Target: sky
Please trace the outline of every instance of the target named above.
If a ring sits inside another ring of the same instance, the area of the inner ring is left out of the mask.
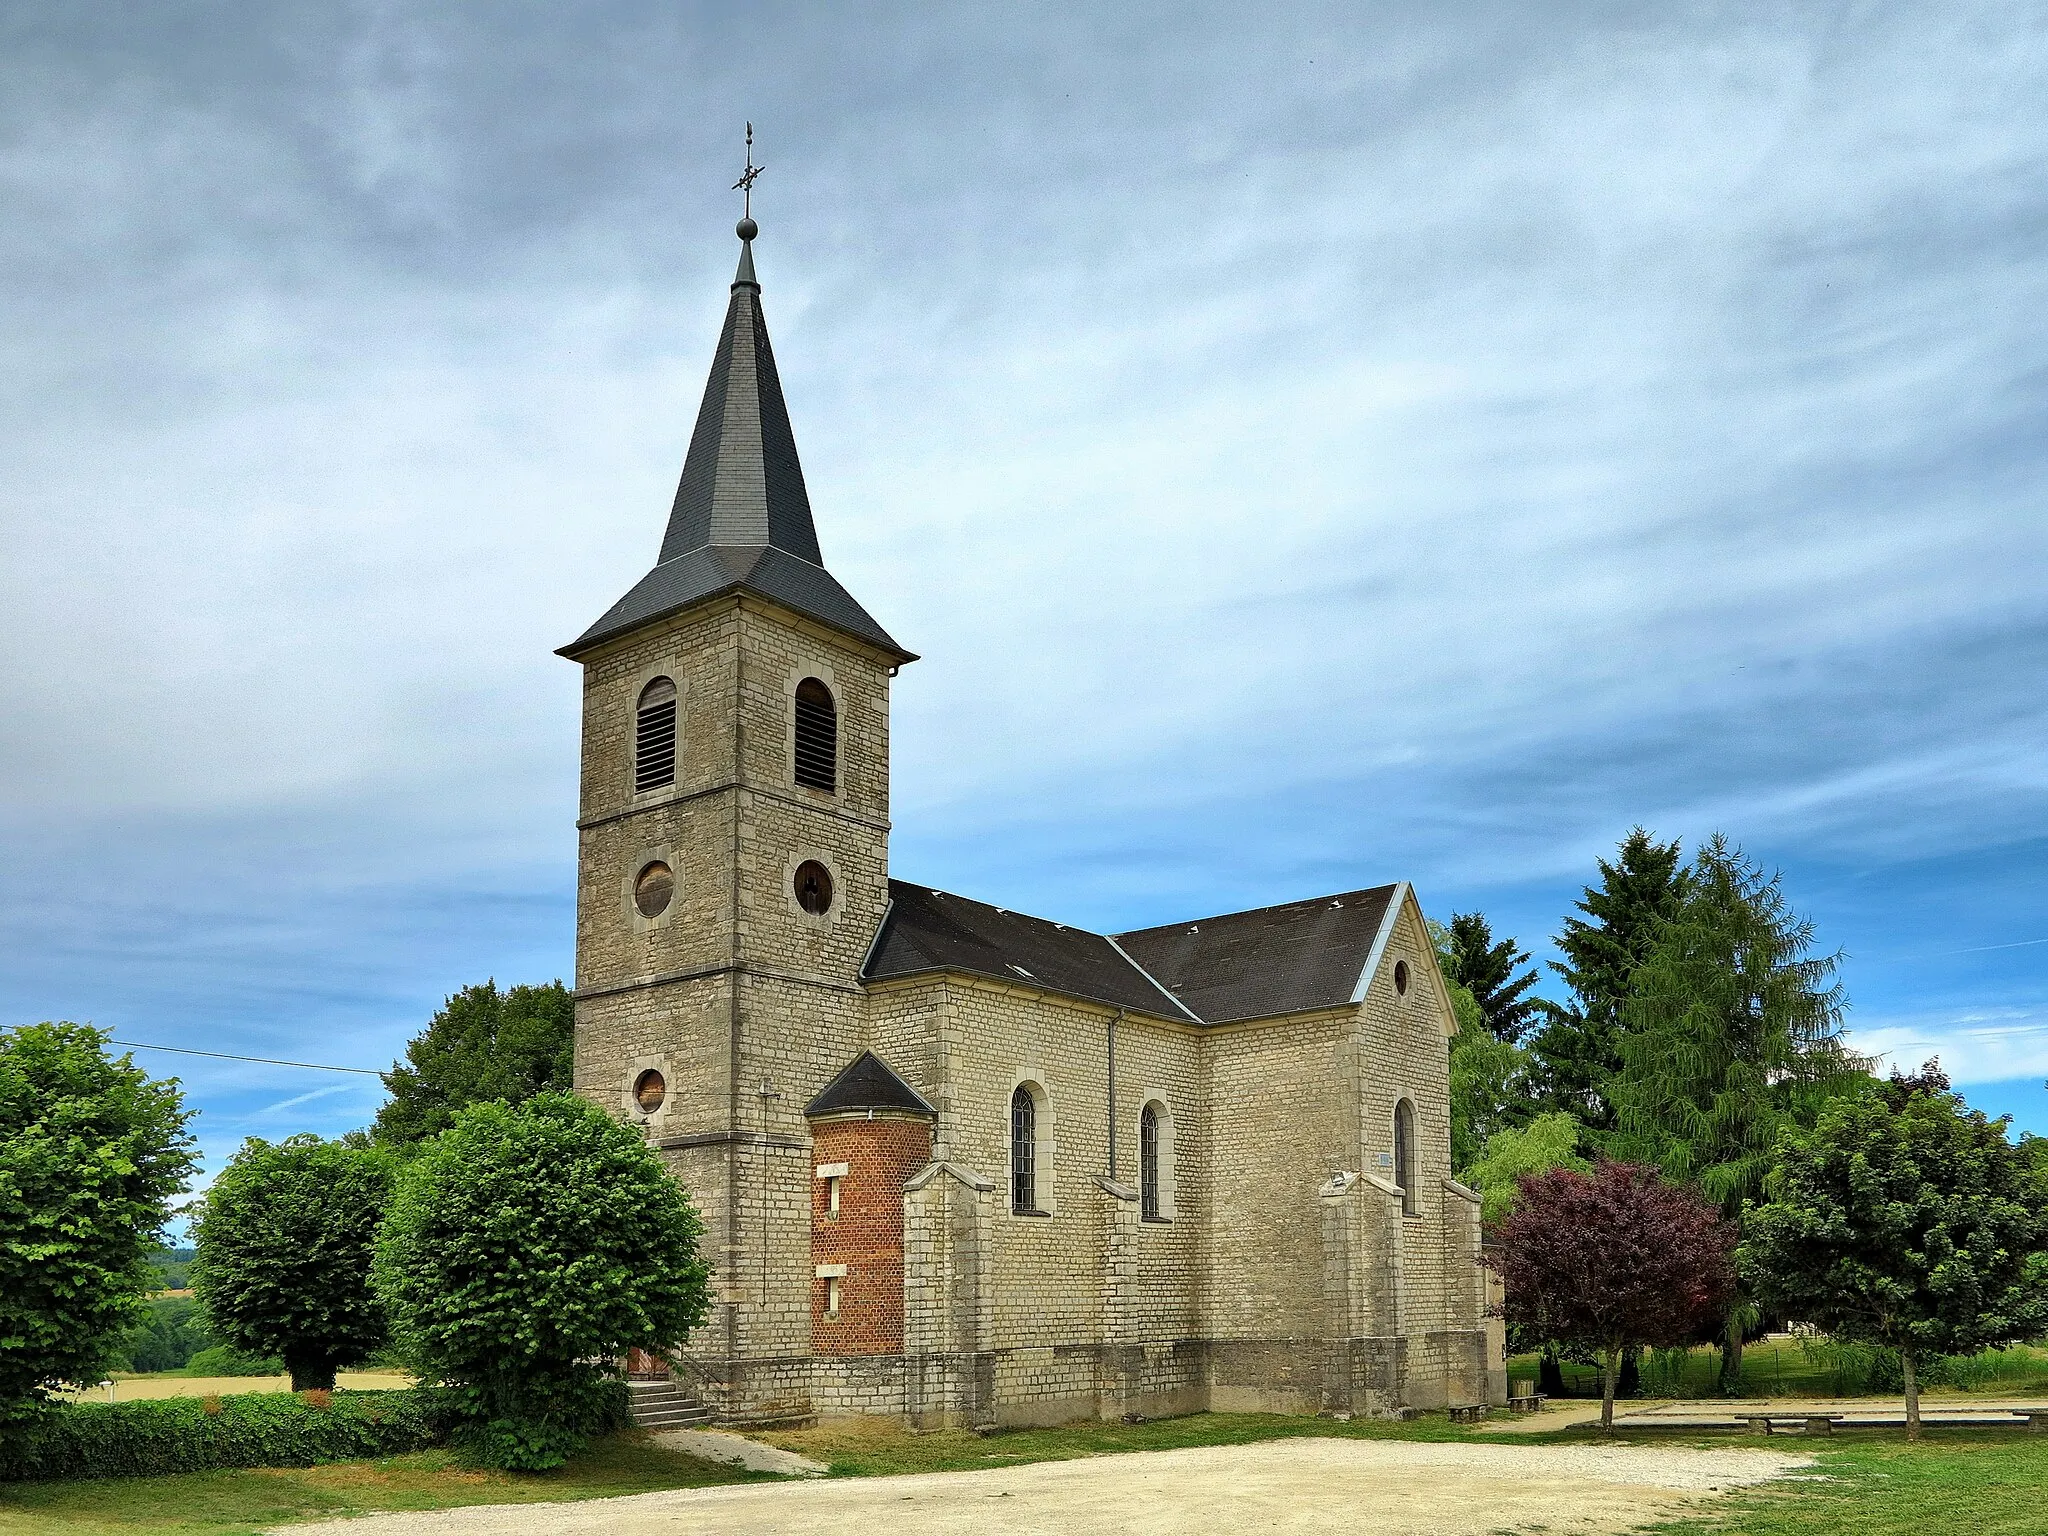
[[[182,3],[55,7],[4,0],[0,35],[0,1023],[89,1019],[128,1041],[382,1069],[458,987],[571,977],[578,669],[555,655],[652,564],[727,299],[744,123],[755,124],[763,297],[828,566],[918,660],[895,683],[892,872],[1023,910],[1112,931],[1404,879],[1435,917],[1479,909],[1544,962],[1562,916],[1630,825],[1693,844],[1718,829],[1769,869],[1841,964],[1854,1043],[1909,1066],[1936,1052],[1971,1102],[2048,1133],[2048,505],[2047,7],[1804,5],[787,6]],[[243,1139],[363,1125],[383,1095],[376,1078],[137,1052],[184,1082],[211,1170]]]

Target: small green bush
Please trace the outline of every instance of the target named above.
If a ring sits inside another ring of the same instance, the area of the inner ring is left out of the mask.
[[[218,1397],[154,1399],[120,1403],[75,1402],[62,1405],[0,1445],[0,1480],[151,1476],[232,1468],[308,1466],[322,1462],[396,1455],[439,1444],[444,1430],[434,1394],[416,1389],[383,1392],[335,1391],[323,1406],[315,1394],[251,1393]]]
[[[184,1365],[184,1373],[193,1377],[226,1376],[271,1376],[284,1374],[285,1366],[279,1358],[249,1355],[228,1345],[215,1345],[192,1354]]]

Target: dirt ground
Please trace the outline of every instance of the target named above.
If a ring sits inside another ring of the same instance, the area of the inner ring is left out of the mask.
[[[574,1504],[499,1506],[377,1516],[288,1527],[289,1536],[328,1532],[359,1536],[752,1536],[791,1531],[886,1526],[890,1536],[1023,1536],[1028,1533],[1331,1532],[1368,1536],[1478,1536],[1539,1526],[1549,1533],[1613,1533],[1690,1507],[1726,1489],[1767,1480],[1810,1463],[1806,1457],[1756,1449],[1489,1445],[1294,1438],[1266,1443],[1093,1457],[984,1471],[741,1485],[654,1493]]]

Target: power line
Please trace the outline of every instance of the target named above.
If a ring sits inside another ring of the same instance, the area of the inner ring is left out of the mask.
[[[170,1047],[109,1039],[109,1043],[134,1049],[145,1049],[220,1059],[380,1077],[385,1074],[374,1070],[205,1051],[188,1048]]]

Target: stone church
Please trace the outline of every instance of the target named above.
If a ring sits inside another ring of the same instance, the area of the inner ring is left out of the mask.
[[[712,1316],[683,1344],[674,1369],[719,1420],[745,1424],[836,1412],[898,1415],[916,1427],[1039,1423],[1202,1409],[1367,1413],[1504,1399],[1498,1328],[1485,1322],[1477,1197],[1450,1178],[1446,1042],[1456,1027],[1415,895],[1404,881],[1107,935],[893,878],[888,857],[891,681],[915,658],[826,570],[763,315],[748,219],[727,312],[656,564],[563,654],[584,666],[574,1062],[577,1090],[639,1125],[698,1205],[714,1272]]]

